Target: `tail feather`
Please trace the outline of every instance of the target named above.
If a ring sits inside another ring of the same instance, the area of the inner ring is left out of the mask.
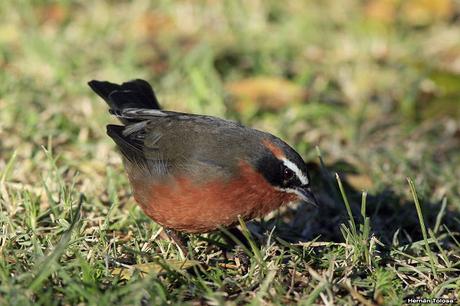
[[[120,85],[105,81],[101,81],[93,80],[89,82],[88,83],[88,84],[93,91],[95,92],[106,101],[109,105],[109,107],[111,103],[108,98],[108,97],[112,91],[120,90]]]
[[[133,108],[136,112],[141,110],[161,113],[160,106],[152,88],[147,81],[136,79],[119,85],[111,82],[93,80],[88,83],[92,90],[102,97],[109,106],[109,112],[117,117],[125,125],[107,125],[107,133],[114,141],[117,145],[125,159],[137,165],[141,168],[149,168],[145,166],[147,162],[144,155],[142,137],[132,131],[137,131],[138,123],[145,120],[145,116],[133,116],[131,112],[124,116],[124,110]],[[130,133],[125,133],[126,129]]]
[[[160,109],[159,103],[150,84],[144,80],[136,79],[121,84],[121,85],[105,81],[101,81],[93,80],[88,83],[92,90],[105,100],[113,112],[119,112],[126,108],[158,109]]]
[[[138,96],[139,100],[143,100],[143,105],[147,106],[144,108],[155,109],[160,109],[160,107],[157,99],[152,88],[148,82],[144,80],[140,79],[136,79],[131,81],[126,82],[121,85],[121,90],[134,93]]]
[[[150,109],[152,108],[152,104],[148,102],[146,103],[147,100],[141,95],[137,92],[132,91],[128,90],[116,90],[109,94],[109,100],[113,105],[111,106],[112,110],[121,111],[127,108],[137,108]]]

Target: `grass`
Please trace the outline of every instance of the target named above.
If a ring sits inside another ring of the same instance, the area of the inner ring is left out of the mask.
[[[334,1],[221,1],[126,1],[115,3],[100,1],[3,1],[0,5],[0,305],[59,305],[256,304],[329,304],[400,305],[408,298],[449,298],[458,301],[460,289],[460,131],[458,102],[460,98],[460,34],[458,1],[367,1],[347,0],[338,7]],[[144,78],[153,84],[161,103],[168,109],[222,116],[276,134],[292,144],[308,162],[320,206],[315,207],[293,204],[263,219],[240,224],[244,234],[250,241],[249,247],[238,246],[232,254],[224,254],[219,246],[227,244],[221,232],[190,236],[191,259],[185,260],[177,246],[157,238],[161,228],[146,217],[134,202],[115,146],[105,134],[105,125],[113,120],[106,112],[106,107],[89,89],[85,83],[93,78],[119,82],[138,77]]]

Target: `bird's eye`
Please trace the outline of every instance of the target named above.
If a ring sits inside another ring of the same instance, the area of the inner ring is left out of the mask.
[[[292,179],[294,176],[294,172],[290,169],[286,167],[284,167],[283,170],[283,179],[284,181],[288,181]]]

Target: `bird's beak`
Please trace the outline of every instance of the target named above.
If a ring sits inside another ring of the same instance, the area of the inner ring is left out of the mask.
[[[297,189],[298,192],[297,193],[302,201],[306,202],[306,203],[318,206],[318,202],[314,194],[309,186],[307,187],[302,187]]]

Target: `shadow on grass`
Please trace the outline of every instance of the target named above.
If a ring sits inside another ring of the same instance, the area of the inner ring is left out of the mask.
[[[253,223],[251,229],[261,233],[270,231],[276,225],[274,233],[279,237],[290,242],[306,242],[314,240],[336,242],[343,242],[344,239],[340,229],[340,224],[348,224],[349,218],[335,178],[331,172],[321,171],[317,165],[313,175],[313,181],[323,183],[315,188],[319,204],[317,208],[310,205],[301,204],[296,207],[287,209],[279,214],[277,218],[273,218],[267,221]],[[367,195],[366,216],[370,217],[371,233],[380,241],[387,245],[401,245],[421,240],[423,239],[422,233],[414,202],[405,195],[400,195],[388,188],[378,193]],[[460,232],[460,212],[447,209],[441,214],[442,202],[430,202],[425,199],[421,199],[422,211],[426,227],[435,230],[443,231],[444,225],[452,232]],[[352,187],[344,180],[345,191],[351,206],[356,224],[363,224],[363,219],[360,212],[362,193]],[[442,217],[437,227],[436,226],[438,217]],[[335,169],[334,164],[328,169]]]

